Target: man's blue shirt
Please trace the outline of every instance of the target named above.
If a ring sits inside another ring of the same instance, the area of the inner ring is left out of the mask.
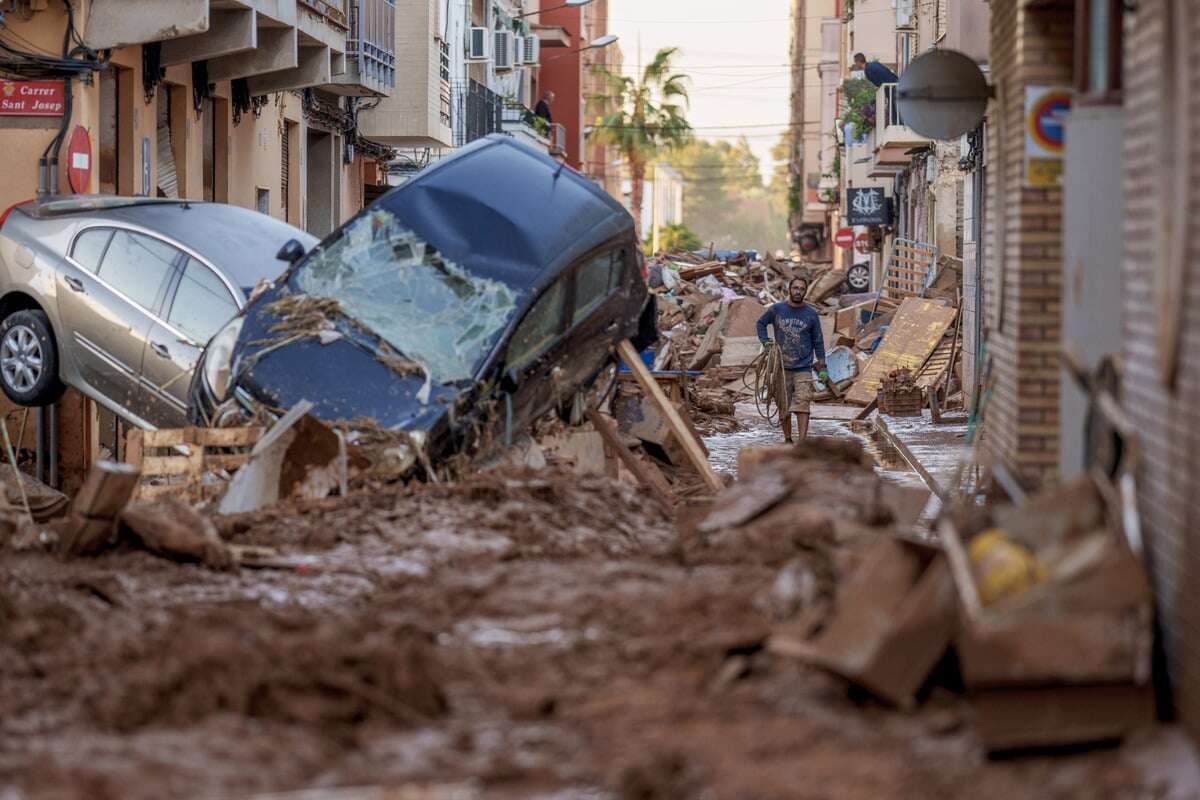
[[[780,347],[784,368],[791,371],[810,370],[816,360],[824,361],[825,350],[819,315],[812,306],[805,304],[798,308],[785,301],[770,306],[757,322],[758,338],[764,343],[768,341],[767,326],[774,326],[776,344]]]

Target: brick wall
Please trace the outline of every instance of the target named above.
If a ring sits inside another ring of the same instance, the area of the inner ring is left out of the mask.
[[[1024,88],[1034,85],[1069,85],[1072,81],[1073,37],[1073,10],[1060,7],[1019,8],[1017,2],[994,3],[991,19],[991,69],[998,96],[989,107],[987,213],[985,236],[987,259],[985,274],[987,345],[992,364],[990,390],[983,443],[988,452],[1030,485],[1053,482],[1057,474],[1062,196],[1061,189],[1024,188]]]
[[[1183,113],[1165,91],[1167,30],[1180,26],[1184,42],[1193,43],[1200,34],[1200,14],[1189,1],[1175,5],[1191,7],[1190,20],[1168,20],[1165,2],[1146,2],[1126,16],[1124,176],[1125,213],[1124,218],[1124,405],[1140,433],[1142,456],[1138,477],[1139,502],[1178,709],[1193,736],[1200,736],[1200,494],[1200,319],[1200,255],[1196,239],[1200,231],[1200,138],[1194,133],[1183,137],[1191,153],[1185,164],[1172,163],[1163,134],[1164,126],[1181,118],[1194,120],[1200,103],[1200,82],[1195,58],[1185,58],[1187,68],[1174,72],[1189,96],[1191,113]],[[1182,303],[1179,365],[1174,388],[1168,388],[1160,375],[1159,323],[1163,312],[1155,296],[1155,285],[1163,279],[1165,259],[1158,237],[1159,218],[1169,198],[1164,192],[1174,169],[1190,176],[1189,214],[1184,221],[1184,276],[1169,281],[1168,297]]]

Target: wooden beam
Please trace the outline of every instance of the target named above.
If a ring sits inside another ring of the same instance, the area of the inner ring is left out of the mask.
[[[90,471],[79,493],[72,504],[69,515],[62,525],[59,542],[59,552],[65,555],[76,555],[95,551],[107,544],[115,532],[117,518],[130,500],[138,484],[140,472],[134,465],[99,461]]]
[[[621,442],[614,425],[599,412],[589,409],[585,414],[604,440],[606,447],[613,452],[638,480],[642,485],[658,494],[668,503],[673,504],[676,498],[670,485],[657,467],[639,459]]]
[[[684,448],[689,459],[711,491],[717,492],[725,489],[725,484],[712,468],[702,448],[680,415],[676,407],[668,400],[658,383],[653,377],[630,340],[625,339],[618,346],[618,354],[629,367],[646,396],[652,399],[666,418],[677,439]]]

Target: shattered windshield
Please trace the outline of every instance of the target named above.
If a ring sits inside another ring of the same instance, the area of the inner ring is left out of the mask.
[[[374,331],[400,353],[424,367],[436,382],[448,383],[471,378],[493,346],[517,307],[518,294],[504,283],[470,274],[459,265],[444,259],[434,247],[419,238],[386,209],[378,208],[358,218],[343,231],[343,235],[307,260],[296,273],[295,282],[308,295],[338,300],[345,313]]]

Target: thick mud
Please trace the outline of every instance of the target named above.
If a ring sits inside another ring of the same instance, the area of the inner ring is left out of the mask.
[[[820,520],[821,491],[795,525],[755,526],[737,540],[699,539],[652,498],[623,483],[550,472],[508,471],[448,485],[386,490],[284,507],[220,521],[221,534],[233,544],[269,546],[296,558],[295,569],[218,572],[129,550],[65,563],[43,554],[0,551],[0,797],[144,800],[167,798],[238,798],[310,787],[443,787],[446,797],[549,798],[1134,798],[1168,797],[1181,772],[1162,765],[1163,753],[1180,751],[1175,733],[1157,728],[1122,748],[990,763],[979,754],[963,700],[940,687],[912,714],[884,709],[831,678],[763,650],[766,633],[796,610],[791,578],[798,560],[821,552],[838,530]],[[843,463],[813,474],[842,488],[826,493],[850,504],[871,469]],[[825,558],[823,579],[836,583],[852,565],[853,555]]]

